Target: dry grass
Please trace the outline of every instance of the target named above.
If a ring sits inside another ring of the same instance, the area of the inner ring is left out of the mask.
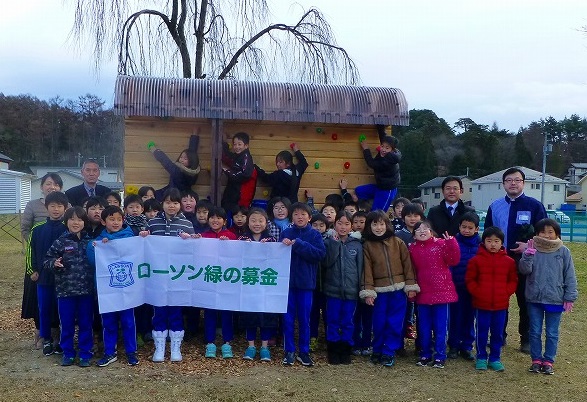
[[[587,311],[580,300],[574,312],[563,319],[559,352],[555,376],[532,375],[526,372],[530,359],[516,350],[514,319],[509,328],[511,342],[504,350],[503,360],[507,368],[504,373],[476,372],[470,363],[460,360],[448,362],[445,370],[415,367],[413,356],[399,359],[395,368],[388,369],[371,365],[363,358],[356,359],[350,367],[326,365],[323,351],[315,354],[317,366],[309,369],[298,366],[283,368],[277,360],[270,364],[243,361],[238,358],[231,361],[203,359],[203,346],[200,340],[187,343],[183,349],[185,361],[179,364],[166,363],[155,365],[147,360],[153,348],[149,345],[140,350],[141,364],[136,367],[128,367],[122,359],[106,368],[60,368],[58,356],[45,357],[31,346],[32,325],[20,319],[23,266],[19,243],[13,242],[0,242],[0,255],[3,265],[0,275],[0,401],[102,401],[106,400],[145,401],[277,401],[285,400],[328,401],[392,400],[397,401],[532,401],[536,400],[583,401],[587,399],[587,384],[584,378],[587,356],[584,335],[587,331]],[[587,244],[571,244],[579,279],[582,298],[587,290]],[[234,347],[238,355],[245,349],[242,338]],[[274,350],[274,357],[281,357],[280,351]]]

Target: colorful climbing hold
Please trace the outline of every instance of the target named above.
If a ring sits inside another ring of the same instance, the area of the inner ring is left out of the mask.
[[[337,134],[335,133],[334,132],[331,136],[332,140],[337,140]]]
[[[350,167],[350,161],[349,163],[348,161],[344,163],[344,167],[345,169],[349,169]]]
[[[362,142],[366,140],[366,136],[363,134],[362,133],[359,137],[359,142]]]
[[[314,167],[315,169],[319,169],[320,165],[320,164],[319,162],[315,162]]]

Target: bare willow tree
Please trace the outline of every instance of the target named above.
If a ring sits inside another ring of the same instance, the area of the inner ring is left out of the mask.
[[[72,33],[78,44],[84,44],[83,38],[88,39],[93,45],[95,67],[98,71],[102,61],[118,55],[119,73],[129,75],[148,75],[177,76],[181,73],[184,78],[231,78],[273,81],[290,80],[301,82],[358,84],[358,72],[354,62],[343,48],[337,45],[331,28],[320,11],[314,8],[305,11],[298,21],[291,25],[280,23],[267,23],[270,13],[266,0],[185,0],[151,1],[154,7],[141,9],[146,2],[138,0],[73,0],[76,6],[74,27]]]

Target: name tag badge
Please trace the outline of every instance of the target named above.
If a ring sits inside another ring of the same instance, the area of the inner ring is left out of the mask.
[[[516,220],[516,224],[521,224],[519,225],[525,224],[529,224],[531,219],[531,212],[529,211],[518,211],[517,214]]]

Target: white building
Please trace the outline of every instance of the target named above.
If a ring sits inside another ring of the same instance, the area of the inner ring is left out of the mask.
[[[442,192],[442,182],[447,176],[443,176],[441,177],[437,177],[426,182],[418,186],[421,191],[420,199],[424,202],[425,208],[426,210],[440,203],[444,198]],[[469,177],[465,176],[457,176],[462,180],[463,186],[463,193],[461,196],[461,200],[467,205],[471,205],[472,195],[471,181]]]
[[[32,176],[28,174],[16,171],[9,170],[9,163],[14,160],[5,155],[0,153],[0,214],[11,214],[23,212],[26,205],[31,198],[31,182]]]
[[[502,176],[506,169],[502,170],[480,178],[476,179],[471,182],[472,188],[472,206],[479,210],[487,210],[490,204],[496,199],[505,196],[505,190],[503,189]],[[565,203],[567,181],[551,175],[546,174],[545,177],[544,205],[546,209],[559,209],[563,203]],[[525,180],[524,193],[529,196],[540,200],[541,196],[541,191],[542,173],[525,167],[518,167],[525,173]]]

